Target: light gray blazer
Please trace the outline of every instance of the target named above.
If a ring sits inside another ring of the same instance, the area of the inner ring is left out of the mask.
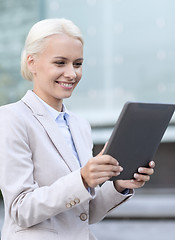
[[[28,91],[24,97],[19,101],[15,103],[0,107],[0,186],[3,195],[5,207],[5,215],[4,224],[2,232],[2,240],[83,240],[96,239],[90,232],[88,225],[95,223],[103,219],[108,212],[130,197],[131,195],[124,196],[115,190],[112,182],[106,182],[101,188],[91,189],[91,195],[85,188],[81,179],[79,163],[75,160],[72,152],[68,149],[64,138],[59,131],[57,125],[48,113],[44,106],[35,95],[32,91]],[[91,132],[89,124],[84,120],[70,112],[70,128],[72,135],[82,166],[92,157],[92,147]]]

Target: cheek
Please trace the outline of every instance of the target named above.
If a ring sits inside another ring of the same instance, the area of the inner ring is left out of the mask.
[[[74,89],[76,87],[81,79],[82,75],[82,70],[81,70],[77,72],[76,73],[76,77],[77,75],[76,79],[76,83]]]
[[[51,78],[55,79],[56,77],[56,79],[60,77],[63,73],[63,70],[60,68],[54,67],[52,67],[47,70],[49,71],[46,71],[46,74],[50,76]]]
[[[77,79],[79,82],[82,76],[82,69],[79,69],[76,74],[77,75]]]

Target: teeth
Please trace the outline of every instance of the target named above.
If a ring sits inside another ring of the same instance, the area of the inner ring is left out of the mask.
[[[60,83],[60,85],[67,87],[72,87],[73,83]]]

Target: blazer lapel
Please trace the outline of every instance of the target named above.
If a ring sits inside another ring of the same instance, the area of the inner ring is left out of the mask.
[[[56,123],[50,116],[44,106],[31,90],[29,90],[26,94],[21,100],[32,110],[33,114],[35,117],[41,124],[44,128],[48,135],[50,139],[58,151],[65,163],[72,172],[78,168],[79,168],[79,164],[77,160],[74,160],[74,158],[73,154],[69,148],[67,146],[64,137],[59,130],[59,129]]]

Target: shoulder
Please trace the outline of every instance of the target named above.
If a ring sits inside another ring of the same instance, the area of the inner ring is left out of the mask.
[[[17,102],[1,106],[0,109],[0,116],[3,117],[3,116],[5,117],[14,115],[18,114],[15,112],[19,109],[20,101]]]
[[[0,107],[0,120],[1,124],[6,124],[15,125],[19,123],[23,125],[23,124],[26,114],[27,109],[24,104],[21,100],[17,101],[17,102],[1,106]]]
[[[18,102],[6,105],[0,107],[0,143],[3,144],[5,138],[10,144],[10,142],[22,139],[26,142],[28,141],[27,130],[25,118],[23,114],[23,107],[21,102],[20,101]]]

